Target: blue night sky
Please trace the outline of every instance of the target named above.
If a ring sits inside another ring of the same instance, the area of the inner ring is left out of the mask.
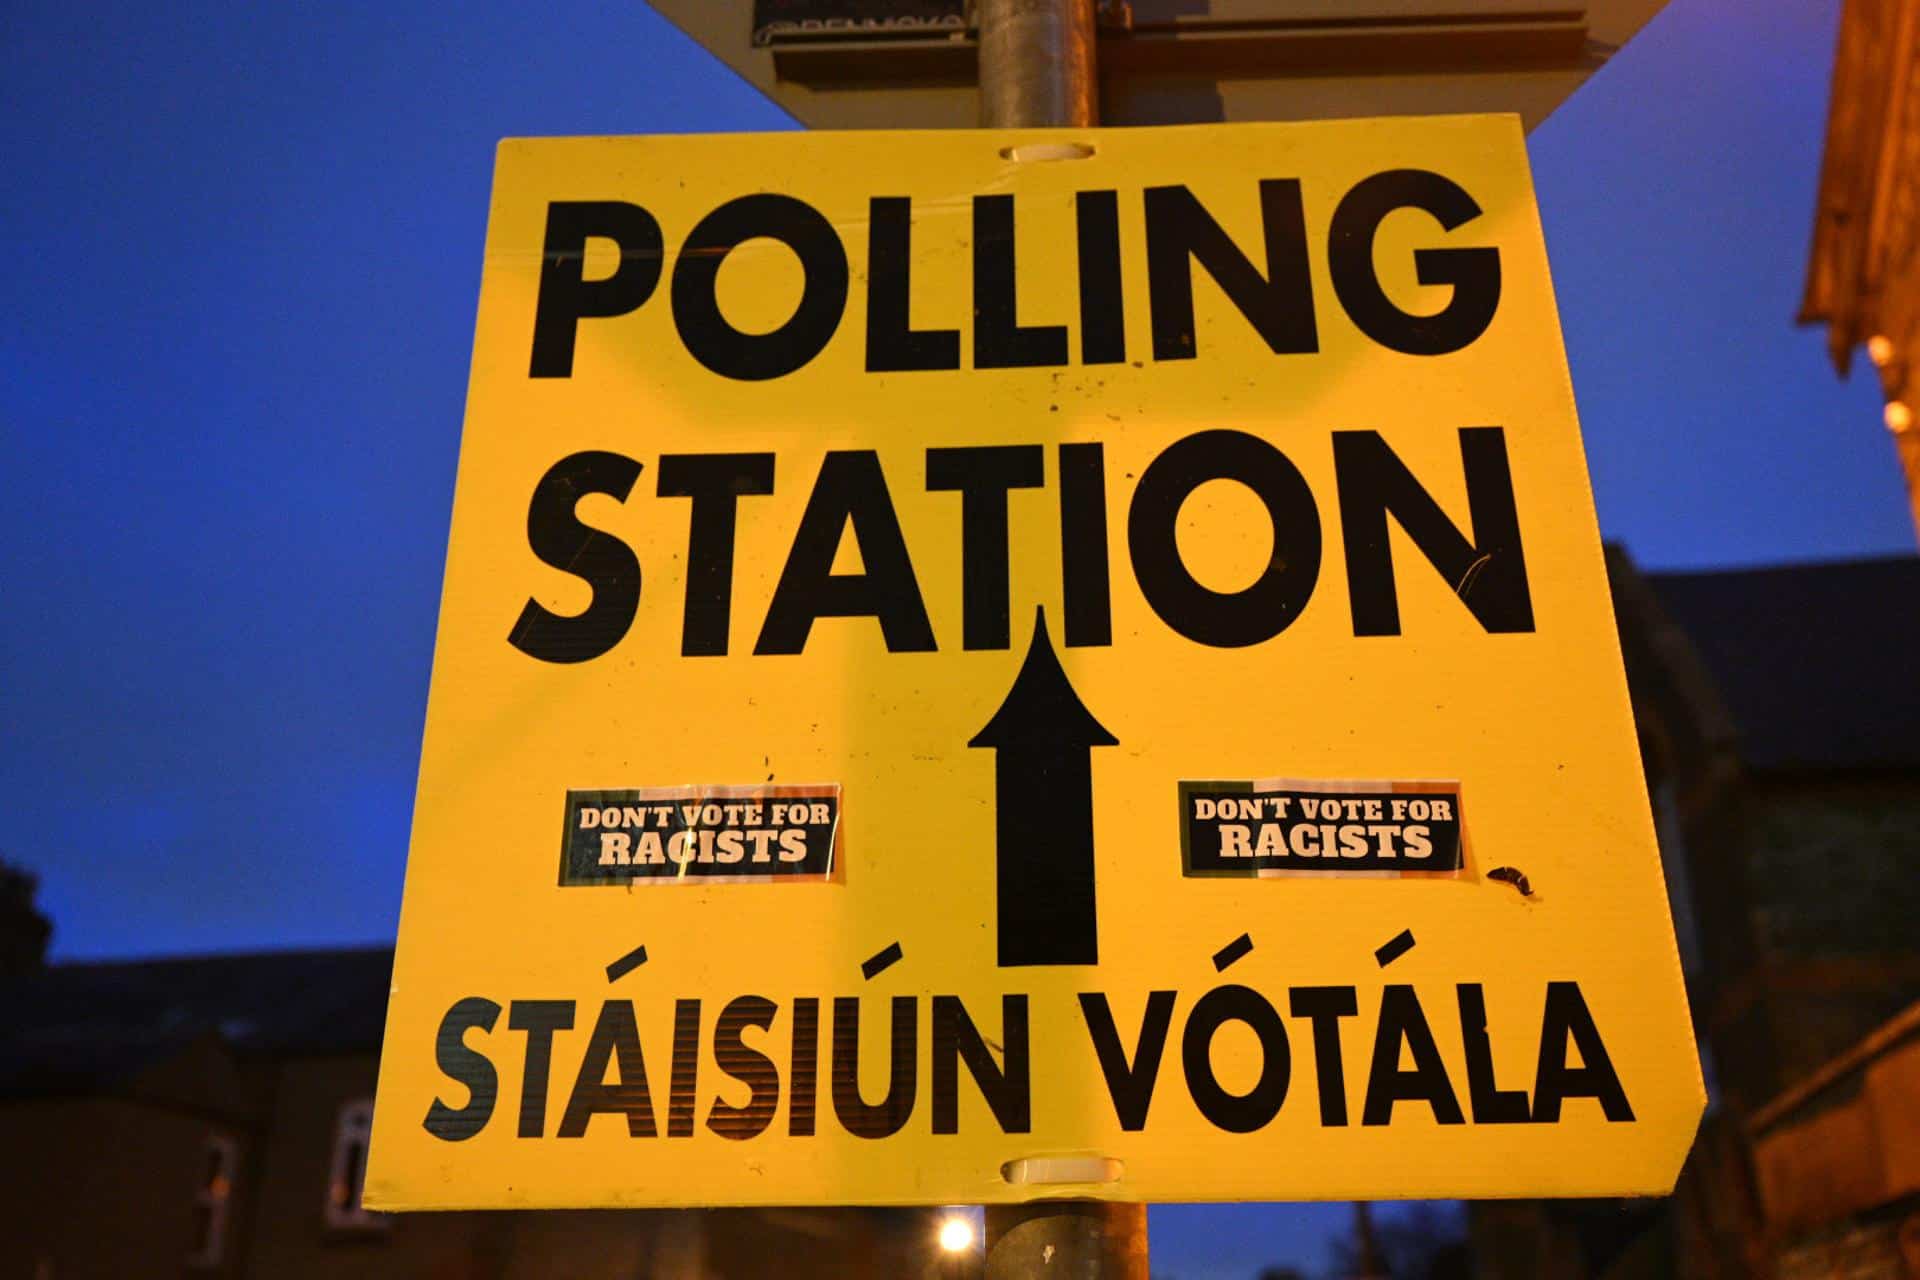
[[[788,129],[792,122],[635,0],[511,6],[88,4],[11,0],[0,33],[0,395],[0,587],[0,852],[40,874],[59,959],[392,940],[397,911],[465,386],[493,150],[500,136]],[[1672,0],[1671,7],[1532,138],[1531,147],[1604,532],[1649,567],[1708,567],[1910,551],[1914,540],[1872,378],[1836,379],[1817,332],[1794,328],[1823,130],[1837,0]],[[1263,1262],[1320,1263],[1322,1233],[1346,1208],[1156,1210],[1156,1259],[1182,1280],[1249,1279]]]

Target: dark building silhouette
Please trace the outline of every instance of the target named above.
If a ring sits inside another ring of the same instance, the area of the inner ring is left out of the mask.
[[[41,965],[52,933],[51,923],[33,904],[38,881],[30,874],[0,859],[0,979],[35,970]]]
[[[1851,1212],[1912,1221],[1920,1179],[1880,1184],[1886,1194],[1822,1222],[1780,1213],[1794,1161],[1777,1162],[1770,1195],[1756,1172],[1756,1152],[1766,1146],[1766,1126],[1784,1123],[1780,1105],[1920,999],[1920,678],[1910,655],[1920,627],[1920,559],[1905,557],[1736,571],[1642,574],[1616,549],[1609,566],[1627,671],[1709,1093],[1709,1111],[1672,1201],[1515,1202],[1474,1207],[1477,1273],[1502,1280],[1641,1276],[1770,1277],[1811,1238],[1851,1230]],[[1840,1163],[1861,1163],[1902,1144],[1920,1167],[1920,1123],[1902,1125],[1888,1112],[1868,1143]],[[1920,1076],[1899,1085],[1907,1120],[1920,1121]],[[1915,1271],[1814,1271],[1799,1276],[1912,1276]],[[1830,1180],[1836,1171],[1808,1168],[1806,1177]]]
[[[933,1214],[898,1210],[746,1210],[698,1213],[613,1211],[368,1214],[358,1202],[393,952],[382,948],[57,965],[0,983],[0,1243],[0,1280],[172,1275],[254,1277],[594,1278],[909,1277],[941,1275]]]

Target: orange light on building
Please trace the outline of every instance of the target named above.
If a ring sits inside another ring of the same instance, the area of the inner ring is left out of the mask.
[[[1916,374],[1910,355],[1920,341],[1920,254],[1912,251],[1920,228],[1920,136],[1912,102],[1911,71],[1920,57],[1920,0],[1887,0],[1883,3],[1847,3],[1842,9],[1817,204],[1800,323],[1826,325],[1830,356],[1843,376],[1862,343],[1878,374],[1886,404],[1884,416],[1904,472],[1916,527],[1920,527],[1920,433],[1910,431]]]

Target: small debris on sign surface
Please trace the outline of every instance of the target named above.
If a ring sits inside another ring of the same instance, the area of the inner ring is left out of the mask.
[[[1532,897],[1533,891],[1527,876],[1517,868],[1508,865],[1491,869],[1486,875],[1489,880],[1511,884],[1524,897]]]

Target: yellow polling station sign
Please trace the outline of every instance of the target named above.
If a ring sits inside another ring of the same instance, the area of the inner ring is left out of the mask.
[[[1673,1185],[1704,1103],[1521,129],[1513,116],[1116,130],[508,140],[500,149],[366,1198],[372,1208],[960,1203],[1072,1196],[1138,1201],[1662,1193]]]

